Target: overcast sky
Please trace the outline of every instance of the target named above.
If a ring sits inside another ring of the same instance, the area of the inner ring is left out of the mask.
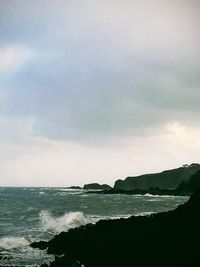
[[[148,172],[154,172],[181,166],[186,163],[199,162],[200,156],[200,19],[200,1],[195,0],[42,0],[0,0],[0,185],[19,186],[58,186],[81,185],[90,182],[108,183],[112,185],[116,179]]]

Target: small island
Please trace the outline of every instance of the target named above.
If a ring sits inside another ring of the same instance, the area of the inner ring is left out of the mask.
[[[112,189],[112,187],[106,184],[92,183],[88,184],[85,184],[83,187],[83,189],[88,190],[107,190],[105,191]]]
[[[68,187],[67,188],[67,189],[71,189],[78,190],[83,189],[79,186],[70,186]]]

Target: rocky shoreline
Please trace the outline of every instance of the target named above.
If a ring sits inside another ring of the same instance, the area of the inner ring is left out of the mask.
[[[189,196],[193,193],[191,191],[187,190],[180,190],[176,189],[168,190],[156,188],[151,188],[147,190],[137,189],[133,190],[129,190],[117,189],[113,188],[109,190],[92,190],[87,192],[87,193],[92,194],[116,194],[135,195],[148,195],[167,196]]]
[[[169,267],[174,266],[179,267],[188,266],[200,266],[199,250],[200,234],[199,228],[200,224],[200,188],[193,193],[188,202],[171,211],[151,215],[143,217],[137,217],[133,216],[127,219],[105,220],[101,220],[94,225],[90,224],[61,233],[48,242],[37,242],[30,245],[35,248],[47,249],[47,253],[55,255],[55,261],[51,262],[49,266],[54,267],[54,266],[79,267],[83,266],[88,267],[96,267],[149,266]],[[43,264],[42,267],[48,266],[47,264]]]
[[[167,170],[165,170],[159,173],[153,173],[145,174],[137,176],[130,176],[125,178],[124,180],[118,179],[115,183],[113,188],[116,190],[120,189],[123,190],[145,190],[147,191],[152,188],[158,188],[161,190],[173,190],[177,188],[180,184],[188,181],[192,175],[196,174],[200,169],[200,164],[196,163],[189,164],[191,165],[186,164],[181,167],[173,169]]]
[[[200,186],[200,171],[199,171],[194,174],[187,180],[183,180],[175,189],[161,189],[157,187],[152,187],[148,189],[142,189],[126,190],[122,189],[112,188],[108,190],[95,191],[95,190],[90,191],[87,193],[107,194],[117,194],[140,195],[150,194],[153,195],[164,195],[183,196],[191,196],[194,190]]]
[[[143,195],[147,194],[156,195],[163,195],[186,196],[190,196],[198,184],[200,186],[200,164],[196,163],[191,163],[193,164],[187,165],[187,164],[175,169],[167,170],[163,171],[159,173],[146,174],[138,176],[132,177],[128,177],[124,180],[119,180],[115,181],[114,187],[109,186],[111,185],[95,183],[86,184],[81,188],[78,186],[72,186],[68,188],[72,189],[83,189],[88,190],[89,194],[95,193],[100,194],[123,194],[134,195],[138,194]]]

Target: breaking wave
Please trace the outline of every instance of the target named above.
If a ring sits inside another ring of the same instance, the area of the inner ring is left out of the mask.
[[[155,214],[157,212],[141,212],[133,215],[136,216],[148,216],[152,214]]]
[[[148,193],[143,196],[145,196],[149,197],[162,198],[176,198],[176,196],[172,195],[155,195]]]
[[[40,215],[41,224],[43,229],[52,231],[55,233],[59,233],[63,231],[67,231],[72,228],[75,228],[88,223],[88,219],[86,218],[82,212],[73,212],[65,213],[63,216],[55,218],[47,211],[44,211],[44,210],[40,212],[39,217]]]
[[[5,237],[0,239],[0,249],[5,250],[10,250],[20,248],[26,247],[30,244],[29,241],[28,241],[23,237]]]

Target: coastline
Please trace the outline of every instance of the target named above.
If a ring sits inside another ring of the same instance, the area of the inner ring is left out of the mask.
[[[199,229],[200,221],[200,213],[199,209],[200,201],[200,189],[197,189],[186,203],[179,206],[174,210],[142,217],[138,217],[132,216],[126,219],[106,220],[101,220],[94,225],[90,224],[61,233],[48,242],[38,242],[30,244],[35,248],[46,249],[49,254],[55,254],[55,260],[49,266],[59,266],[78,267],[82,266],[89,267],[98,267],[103,266],[107,267],[126,266],[160,266],[164,267],[173,266],[199,266],[199,262],[198,252],[200,237]],[[48,266],[47,264],[44,264],[40,266]]]
[[[87,192],[90,194],[118,194],[135,195],[148,195],[165,196],[191,196],[192,192],[190,191],[183,191],[176,189],[169,190],[161,189],[154,189],[144,190],[140,189],[130,190],[117,189],[113,188],[114,189],[106,190],[91,190]]]
[[[197,171],[195,174],[191,175],[191,176],[188,180],[184,180],[178,184],[179,185],[175,188],[169,189],[162,189],[158,187],[154,186],[151,187],[147,189],[141,189],[137,188],[132,190],[130,189],[115,188],[115,187],[108,190],[97,191],[91,191],[88,193],[108,194],[118,194],[137,195],[146,195],[146,194],[162,196],[162,195],[177,196],[191,196],[195,189],[199,187],[200,185],[200,171]]]

